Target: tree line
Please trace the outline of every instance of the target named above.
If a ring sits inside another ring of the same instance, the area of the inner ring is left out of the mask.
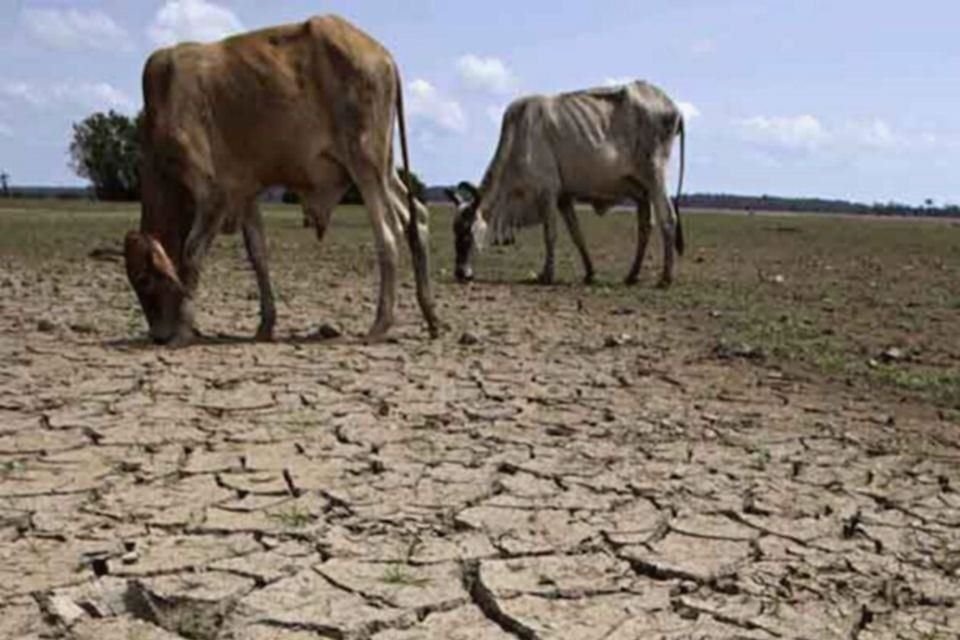
[[[725,209],[743,211],[802,212],[837,214],[884,215],[893,216],[927,216],[960,217],[960,205],[933,206],[933,200],[927,199],[922,207],[895,202],[866,204],[837,199],[781,197],[767,195],[755,196],[724,194],[696,193],[681,196],[680,203],[681,208]]]

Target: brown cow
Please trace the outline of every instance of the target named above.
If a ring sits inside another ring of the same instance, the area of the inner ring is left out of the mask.
[[[382,338],[395,319],[398,241],[406,234],[413,259],[419,304],[432,336],[439,332],[429,284],[427,210],[415,200],[393,166],[393,119],[398,118],[404,167],[409,169],[399,74],[390,53],[370,37],[340,17],[326,16],[228,38],[213,44],[187,43],[155,52],[146,63],[143,75],[145,115],[142,137],[142,206],[140,230],[128,232],[125,242],[126,269],[148,321],[151,337],[158,343],[185,343],[195,335],[192,305],[202,261],[217,233],[241,230],[260,290],[261,319],[256,338],[271,340],[276,316],[268,271],[262,219],[255,201],[266,186],[283,185],[299,194],[321,240],[334,209],[352,181],[358,185],[372,222],[380,268],[379,301],[370,339]]]

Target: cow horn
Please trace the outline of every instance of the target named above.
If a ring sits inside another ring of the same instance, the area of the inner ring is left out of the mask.
[[[178,288],[183,288],[182,283],[168,255],[159,241],[148,235],[146,238],[149,246],[150,262],[153,269],[176,284]]]

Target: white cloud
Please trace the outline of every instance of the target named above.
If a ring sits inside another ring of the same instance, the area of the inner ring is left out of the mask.
[[[13,130],[9,126],[2,122],[0,122],[0,137],[8,138],[13,137]]]
[[[880,118],[875,118],[864,122],[849,122],[842,133],[842,137],[859,146],[879,149],[890,148],[898,145],[901,141],[893,132],[890,126]]]
[[[0,94],[12,99],[24,101],[33,106],[40,106],[48,103],[47,96],[33,85],[25,82],[8,82],[0,86]]]
[[[167,0],[157,13],[147,33],[155,44],[164,46],[184,41],[214,41],[244,30],[244,26],[236,15],[225,7],[203,0]]]
[[[105,82],[64,82],[52,84],[35,84],[22,82],[10,82],[0,85],[0,95],[25,102],[33,107],[44,108],[67,105],[95,109],[108,108],[131,112],[135,107],[135,103],[126,93]]]
[[[734,125],[744,140],[769,149],[819,151],[841,153],[849,151],[872,152],[926,151],[949,145],[947,141],[930,132],[910,132],[897,129],[881,118],[851,119],[832,124],[825,124],[811,114],[791,117],[771,116],[757,116],[733,121]]]
[[[23,20],[27,30],[33,38],[54,49],[73,50],[93,49],[114,51],[119,50],[127,51],[133,49],[129,34],[108,15],[99,10],[85,11],[74,9],[48,9],[27,9],[23,14]]]
[[[55,87],[55,92],[66,91],[65,99],[93,108],[109,107],[124,110],[133,110],[135,106],[134,101],[124,92],[105,82],[97,83],[69,83]]]
[[[628,77],[609,77],[605,78],[603,82],[604,86],[615,87],[625,85],[635,81],[635,79]]]
[[[409,84],[408,93],[409,111],[412,116],[424,119],[447,131],[462,133],[467,130],[467,117],[462,107],[456,100],[444,96],[432,85],[428,81],[421,79],[415,79]]]
[[[468,54],[457,59],[457,67],[460,77],[469,87],[486,91],[496,94],[508,94],[515,90],[518,84],[518,79],[498,57],[480,57],[473,54]]]
[[[806,114],[797,116],[756,116],[735,120],[734,123],[743,138],[750,142],[762,145],[769,145],[794,150],[814,150],[829,141],[830,135],[820,121],[814,116]]]
[[[683,115],[684,119],[688,122],[701,116],[701,112],[693,103],[684,101],[675,102]]]

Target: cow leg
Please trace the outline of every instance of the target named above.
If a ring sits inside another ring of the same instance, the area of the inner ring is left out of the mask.
[[[585,273],[584,278],[584,284],[592,284],[594,280],[594,269],[579,223],[573,200],[564,198],[559,204],[559,209],[574,243],[580,255]]]
[[[414,200],[414,209],[415,221],[411,222],[409,218],[407,194],[406,186],[397,173],[393,171],[390,193],[395,214],[392,218],[399,222],[401,227],[406,224],[407,228],[397,230],[394,234],[402,234],[406,232],[414,268],[418,304],[427,323],[430,336],[436,338],[439,334],[439,324],[434,305],[430,277],[429,212],[419,201]]]
[[[632,285],[638,282],[639,276],[645,256],[649,240],[651,228],[651,217],[652,213],[650,199],[645,195],[637,199],[637,208],[636,210],[638,230],[636,252],[634,261],[625,279],[626,285]]]
[[[195,195],[194,221],[185,241],[182,252],[181,277],[185,292],[180,305],[180,326],[177,334],[170,343],[174,345],[188,343],[196,334],[193,302],[198,285],[202,263],[221,227],[224,210],[222,200],[216,196],[200,197]]]
[[[267,263],[267,251],[263,228],[262,216],[256,204],[252,204],[244,220],[242,229],[244,241],[249,259],[254,270],[259,291],[261,320],[256,333],[256,341],[272,341],[276,315],[274,296],[272,290]]]
[[[668,288],[673,283],[676,234],[676,214],[665,188],[662,172],[653,190],[653,209],[656,215],[658,224],[660,228],[663,248],[663,270],[657,286],[661,288]]]
[[[396,306],[396,287],[398,254],[397,241],[390,218],[392,214],[384,172],[364,168],[355,179],[371,221],[379,263],[380,277],[377,308],[375,320],[367,336],[367,341],[377,341],[382,339],[394,322]]]
[[[543,213],[542,216],[544,231],[545,253],[545,259],[543,268],[537,278],[537,282],[541,284],[550,284],[554,283],[555,269],[556,220],[557,207],[555,203],[552,199],[548,201],[543,201],[539,203]]]

